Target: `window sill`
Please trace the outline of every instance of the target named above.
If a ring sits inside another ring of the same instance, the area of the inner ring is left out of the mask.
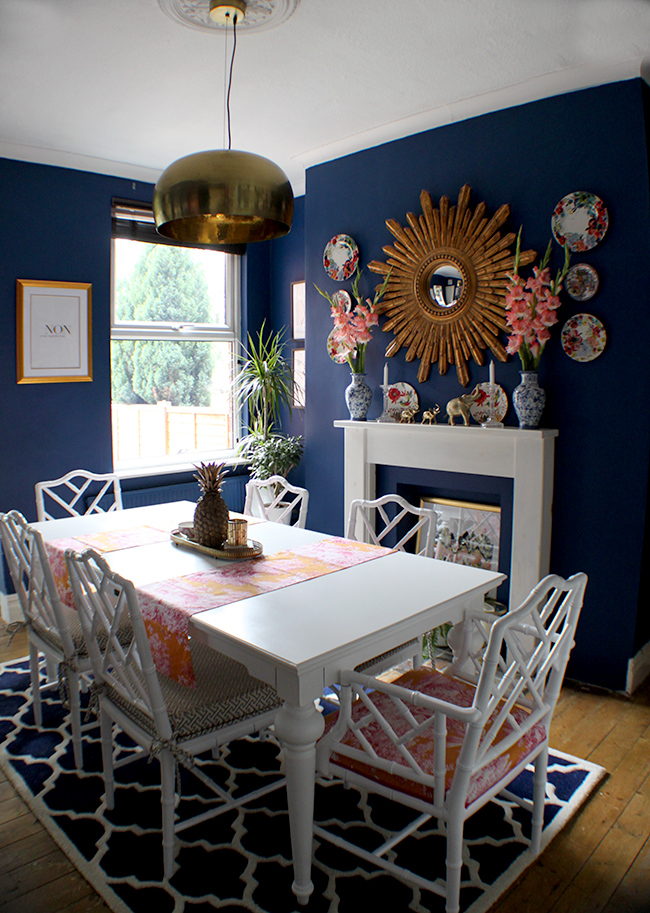
[[[125,463],[115,465],[114,472],[120,479],[127,479],[177,474],[196,471],[196,463],[208,461],[223,462],[231,469],[247,466],[247,459],[231,454],[202,455],[190,460],[171,463],[167,460],[159,462],[144,463],[140,462],[131,464]]]

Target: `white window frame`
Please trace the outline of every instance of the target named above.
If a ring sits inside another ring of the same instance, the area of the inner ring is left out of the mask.
[[[226,257],[226,308],[225,323],[221,325],[168,323],[163,321],[149,322],[120,321],[116,319],[115,308],[116,298],[114,261],[115,257],[115,243],[118,237],[114,233],[111,242],[111,340],[162,340],[175,341],[190,340],[232,343],[233,375],[236,369],[241,348],[241,296],[242,256],[236,253],[224,252]],[[153,469],[157,474],[172,473],[194,468],[196,461],[208,461],[217,459],[233,464],[243,462],[236,454],[237,446],[243,435],[242,409],[233,404],[233,447],[218,451],[193,452],[191,459],[184,455],[115,462],[115,470],[121,477],[140,476]],[[120,217],[143,223],[155,223],[151,209],[138,203],[130,207],[118,206]],[[132,239],[149,243],[168,243],[153,237],[136,238]],[[202,245],[196,245],[196,249],[201,249]],[[175,245],[186,247],[193,245]]]

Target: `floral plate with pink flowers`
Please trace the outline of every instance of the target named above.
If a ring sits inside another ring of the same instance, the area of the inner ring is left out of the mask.
[[[345,345],[339,337],[336,326],[330,333],[327,340],[327,350],[330,357],[336,364],[344,364],[351,353],[349,347]]]
[[[387,397],[386,410],[391,417],[396,421],[400,421],[401,417],[402,411],[406,409],[413,409],[417,412],[419,409],[419,402],[417,394],[414,388],[407,383],[399,382],[398,383],[390,384],[386,392]]]
[[[323,265],[328,275],[338,281],[346,281],[355,273],[359,259],[359,252],[357,244],[349,235],[340,234],[333,237],[325,247],[323,258]]]
[[[559,201],[554,210],[551,221],[552,231],[558,243],[563,246],[568,245],[571,252],[582,252],[592,249],[603,239],[608,227],[608,212],[602,200],[594,194],[586,191],[578,191],[569,194]]]
[[[605,347],[607,338],[605,329],[600,320],[589,314],[577,314],[567,320],[562,329],[561,338],[562,347],[567,355],[574,360],[582,363],[591,361],[601,355]]]
[[[341,307],[344,312],[349,313],[352,311],[352,300],[350,294],[344,290],[337,290],[332,296],[332,300],[337,307]]]
[[[477,383],[477,389],[480,395],[478,399],[469,407],[471,416],[477,423],[482,424],[487,421],[490,416],[490,382]],[[497,384],[494,385],[495,395],[495,408],[494,417],[497,421],[502,422],[507,412],[508,406],[508,399],[506,394],[502,387]]]

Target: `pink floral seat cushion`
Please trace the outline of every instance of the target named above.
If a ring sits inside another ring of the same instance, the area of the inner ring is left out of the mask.
[[[515,767],[546,739],[546,727],[541,723],[536,723],[512,747],[477,771],[471,778],[466,801],[467,807]],[[473,685],[423,667],[408,672],[397,679],[393,684],[437,698],[460,707],[472,706],[475,690]],[[358,773],[386,787],[433,803],[433,791],[431,787],[376,768],[363,762],[343,756],[333,751],[332,762]],[[466,730],[466,724],[447,717],[445,793],[450,788]],[[406,763],[375,720],[363,729],[364,735],[380,757],[406,767]],[[427,731],[409,741],[408,748],[423,771],[433,777],[434,771],[434,747],[432,726]],[[370,698],[399,736],[410,728],[397,710],[391,698],[379,692],[372,692]],[[523,707],[514,707],[511,714],[518,724],[523,724],[529,712]],[[496,745],[512,733],[512,724],[506,720],[495,740]],[[425,709],[410,706],[410,710],[418,723],[432,715]],[[367,712],[360,700],[353,705],[353,720],[358,720]],[[349,730],[342,740],[343,744],[359,748],[359,742]],[[333,713],[326,719],[325,734],[331,729],[338,717],[338,713]]]

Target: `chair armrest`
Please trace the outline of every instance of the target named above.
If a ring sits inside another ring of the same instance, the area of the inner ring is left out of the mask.
[[[357,686],[362,689],[371,689],[401,700],[408,704],[443,714],[468,724],[473,723],[481,719],[481,712],[473,707],[461,707],[455,704],[391,683],[354,671],[346,671],[341,674],[340,683],[342,687],[351,686]]]

